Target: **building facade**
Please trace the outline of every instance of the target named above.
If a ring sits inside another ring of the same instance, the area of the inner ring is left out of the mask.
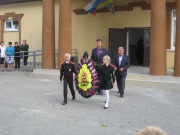
[[[58,48],[59,54],[58,59],[59,65],[63,60],[64,53],[69,52],[73,49],[78,49],[78,57],[81,57],[84,51],[88,51],[90,55],[92,48],[96,47],[95,39],[102,38],[104,47],[108,48],[112,55],[116,55],[118,46],[124,46],[126,52],[129,56],[133,65],[137,65],[136,58],[136,51],[138,38],[143,36],[144,42],[144,56],[143,66],[150,66],[150,75],[166,75],[166,68],[174,68],[175,76],[180,76],[180,55],[179,42],[177,36],[179,34],[178,17],[180,11],[178,10],[179,6],[179,2],[175,0],[163,0],[159,1],[155,0],[114,0],[115,15],[105,9],[98,11],[96,17],[88,13],[83,9],[91,0],[84,1],[84,0],[38,0],[4,0],[4,2],[0,3],[0,25],[1,27],[0,40],[4,40],[6,44],[10,41],[14,42],[17,41],[21,42],[24,38],[27,40],[30,46],[30,50],[36,50],[43,49],[42,63],[42,67],[46,69],[53,69],[55,64],[54,50]]]

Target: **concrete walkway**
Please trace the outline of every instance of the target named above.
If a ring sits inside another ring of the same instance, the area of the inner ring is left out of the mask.
[[[125,97],[121,99],[117,93],[117,89],[116,87],[110,91],[110,99],[109,108],[106,110],[103,109],[104,105],[104,96],[95,96],[89,99],[83,99],[76,91],[76,100],[72,102],[70,92],[68,95],[68,104],[65,106],[61,105],[63,99],[62,86],[59,82],[59,76],[29,76],[29,73],[23,72],[0,72],[0,135],[85,135],[135,135],[136,131],[150,125],[154,125],[162,128],[170,135],[179,135],[180,131],[180,90],[145,88],[133,87],[127,86],[125,92]]]
[[[130,66],[130,68],[128,70],[128,75],[149,75],[149,67],[135,66]],[[33,72],[34,74],[41,75],[58,75],[59,77],[59,70],[54,69],[53,71],[52,69],[50,70],[42,69],[44,70],[40,69],[34,69]],[[173,69],[167,69],[167,76],[173,76]]]
[[[169,90],[167,89],[179,90],[180,86],[180,77],[174,77],[173,74],[173,69],[168,69],[167,72],[167,76],[155,76],[149,75],[149,69],[148,67],[134,66],[130,66],[130,67],[128,70],[128,74],[126,79],[126,83],[128,86],[135,87],[142,87],[158,89],[164,89]],[[59,77],[60,73],[60,71],[58,70],[54,70],[38,69],[34,69],[32,73],[30,73],[30,76],[42,77],[44,76],[55,77]]]

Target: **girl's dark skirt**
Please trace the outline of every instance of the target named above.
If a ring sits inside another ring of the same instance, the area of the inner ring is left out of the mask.
[[[102,78],[104,79],[102,79],[101,89],[108,90],[112,89],[113,88],[113,84],[111,80],[107,79]]]

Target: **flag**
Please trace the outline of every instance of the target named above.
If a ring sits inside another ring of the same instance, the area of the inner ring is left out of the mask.
[[[96,7],[97,10],[104,8],[108,8],[111,12],[114,12],[113,0],[97,0],[94,4],[93,6]]]
[[[89,4],[84,7],[84,11],[85,10],[89,13],[93,14],[94,16],[96,13],[96,7],[93,6],[94,4],[97,0],[92,0]]]
[[[111,4],[113,4],[113,0],[96,0],[96,1],[93,6],[97,8],[98,9],[106,8]]]
[[[96,15],[96,11],[103,8],[108,8],[113,14],[114,12],[113,0],[92,0],[89,4],[84,7],[85,10],[89,13],[93,14],[95,16]]]

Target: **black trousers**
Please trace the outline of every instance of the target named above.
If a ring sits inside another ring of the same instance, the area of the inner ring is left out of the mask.
[[[24,58],[23,61],[23,65],[26,66],[27,66],[27,58]]]
[[[75,92],[73,84],[73,79],[68,79],[64,78],[63,85],[64,89],[63,87],[64,91],[63,89],[64,99],[64,101],[67,102],[67,94],[68,90],[67,86],[69,85],[69,88],[71,92],[73,98],[74,96],[75,98]]]
[[[20,57],[15,57],[15,69],[19,69],[20,67]]]
[[[121,95],[124,95],[125,84],[126,76],[116,76],[116,80],[118,89]]]

